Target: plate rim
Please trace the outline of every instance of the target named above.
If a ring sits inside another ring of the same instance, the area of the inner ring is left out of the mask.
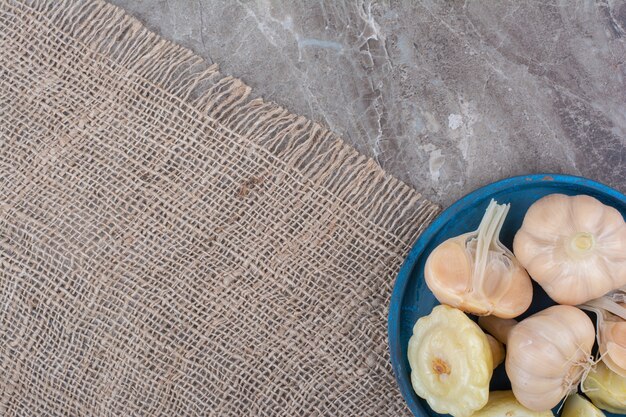
[[[399,348],[396,341],[399,337],[400,321],[399,323],[401,301],[415,262],[422,253],[430,240],[455,215],[472,200],[487,194],[493,194],[519,184],[528,184],[542,182],[576,184],[592,189],[621,201],[626,205],[626,196],[614,188],[594,180],[585,177],[565,174],[539,173],[509,177],[493,182],[478,188],[465,195],[442,211],[414,242],[405,259],[395,279],[389,303],[389,309],[387,317],[387,338],[389,355],[396,383],[409,410],[417,417],[427,417],[428,414],[421,405],[415,401],[412,395],[413,391],[411,385],[400,379],[400,375],[405,372],[404,366],[394,353]]]

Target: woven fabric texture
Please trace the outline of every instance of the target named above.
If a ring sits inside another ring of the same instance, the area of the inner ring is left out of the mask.
[[[319,125],[270,103],[248,97],[251,89],[239,80],[222,74],[189,51],[158,37],[120,9],[98,0],[30,1],[0,0],[0,416],[397,416],[409,414],[394,382],[386,345],[386,314],[394,276],[413,241],[437,212],[437,208]]]

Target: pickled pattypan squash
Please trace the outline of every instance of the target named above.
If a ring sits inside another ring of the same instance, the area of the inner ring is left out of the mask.
[[[512,391],[494,391],[489,393],[489,399],[487,405],[480,410],[474,413],[471,417],[553,417],[553,413],[549,410],[540,412],[530,410],[519,403],[515,397]]]
[[[416,394],[424,399],[435,412],[442,414],[450,414],[455,417],[468,417],[474,412],[482,408],[487,402],[489,394],[489,384],[493,369],[492,353],[487,337],[477,324],[458,309],[439,304],[428,316],[421,317],[414,326],[413,333],[408,346],[408,358],[411,369],[411,382]]]
[[[626,414],[626,378],[619,375],[610,370],[603,362],[599,362],[593,370],[587,376],[582,385],[582,390],[592,401],[596,406],[611,413],[622,414]]]

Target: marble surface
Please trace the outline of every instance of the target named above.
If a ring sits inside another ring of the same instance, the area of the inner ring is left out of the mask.
[[[444,206],[480,185],[511,175],[540,172],[569,173],[592,177],[626,192],[626,0],[439,1],[241,0],[112,0],[162,36],[190,48],[209,61],[220,63],[222,72],[242,78],[257,94],[328,126],[362,152],[376,159],[384,168]]]

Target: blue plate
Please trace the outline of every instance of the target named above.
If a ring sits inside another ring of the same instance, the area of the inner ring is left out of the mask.
[[[500,236],[501,242],[511,249],[514,235],[520,227],[525,214],[530,205],[545,195],[556,193],[571,195],[586,194],[596,198],[605,204],[616,207],[626,219],[626,196],[607,186],[585,178],[565,175],[541,174],[536,175],[513,177],[490,184],[471,193],[456,202],[442,213],[423,233],[412,248],[399,273],[392,293],[388,321],[388,336],[392,366],[400,389],[409,408],[415,416],[438,416],[423,399],[419,398],[413,391],[410,380],[410,368],[406,353],[413,326],[417,319],[430,313],[433,307],[438,303],[424,281],[423,271],[426,259],[432,250],[438,245],[449,238],[477,229],[486,208],[492,197],[499,203],[511,203],[511,207]],[[532,314],[550,305],[554,304],[540,287],[535,284],[533,302],[530,308],[522,317]],[[491,386],[492,390],[511,389],[502,365],[494,371]],[[607,416],[616,416],[607,412]]]

